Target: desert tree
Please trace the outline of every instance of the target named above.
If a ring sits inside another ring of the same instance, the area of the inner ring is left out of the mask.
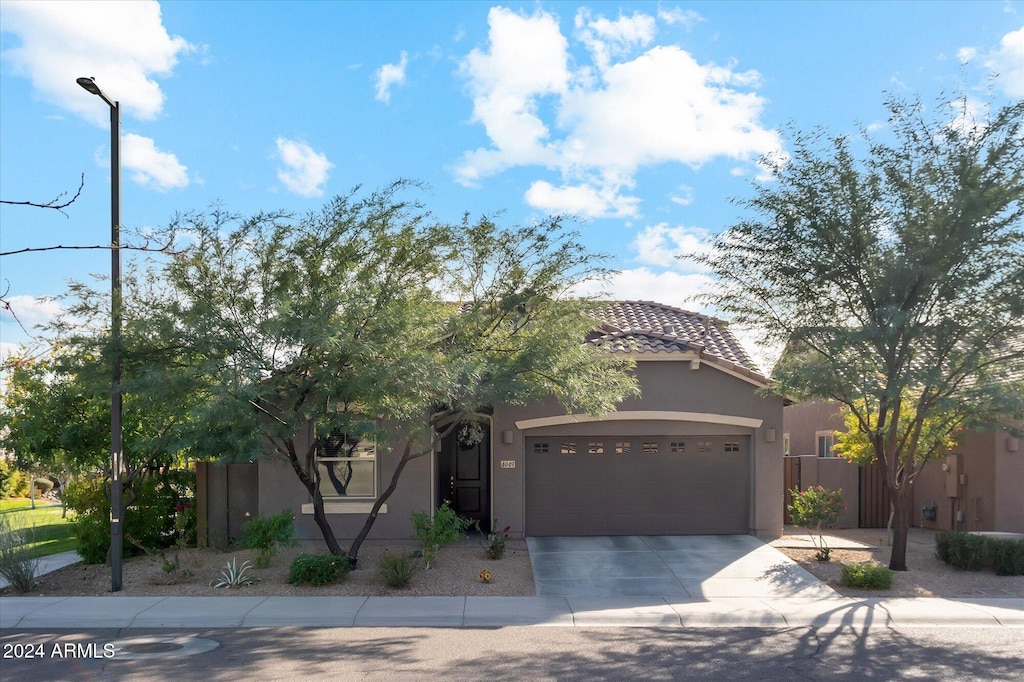
[[[787,348],[773,371],[777,390],[792,399],[835,399],[882,467],[893,504],[892,570],[906,570],[906,536],[912,519],[912,488],[921,468],[958,430],[1022,416],[1020,381],[1024,357],[1024,101],[983,111],[984,118],[975,118],[963,98],[928,109],[919,102],[890,98],[888,127],[853,139],[820,131],[792,134],[792,157],[766,160],[774,178],[756,185],[752,197],[738,201],[748,215],[716,237],[710,254],[695,258],[708,266],[720,285],[707,299],[725,316],[761,331],[763,341]]]
[[[169,357],[181,358],[181,366],[159,363],[174,375],[182,368],[197,387],[188,414],[193,447],[227,461],[251,461],[267,455],[285,461],[312,500],[313,518],[332,554],[344,553],[325,514],[317,454],[336,433],[404,443],[395,472],[373,506],[363,530],[347,551],[353,561],[383,502],[395,490],[406,463],[433,451],[432,443],[487,406],[555,395],[571,408],[601,413],[637,390],[627,362],[602,356],[582,342],[593,324],[589,302],[571,295],[580,282],[606,274],[602,259],[584,250],[576,234],[557,218],[524,227],[502,228],[488,218],[454,224],[439,222],[407,195],[417,190],[409,183],[399,182],[364,196],[356,191],[328,202],[322,209],[300,217],[263,214],[241,219],[221,212],[191,215],[175,227],[192,236],[191,248],[170,258],[158,276],[167,289],[152,303],[143,305]],[[155,387],[162,382],[159,369],[149,375]]]

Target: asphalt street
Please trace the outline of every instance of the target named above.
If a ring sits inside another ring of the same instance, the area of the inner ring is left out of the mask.
[[[729,628],[717,629],[502,627],[474,629],[418,628],[296,628],[184,630],[99,630],[68,632],[4,632],[0,637],[3,653],[18,651],[19,657],[5,657],[0,668],[3,680],[231,680],[517,680],[862,680],[926,679],[931,680],[1021,680],[1024,675],[1024,628],[908,628],[904,630],[840,628]],[[104,658],[105,646],[117,642],[119,655]],[[30,650],[44,655],[28,657]]]

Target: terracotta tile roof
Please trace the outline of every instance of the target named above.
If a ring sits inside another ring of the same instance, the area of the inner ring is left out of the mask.
[[[589,342],[606,347],[613,352],[662,353],[702,351],[702,356],[735,371],[766,381],[760,370],[721,320],[650,301],[613,301],[599,310],[600,329],[589,337]]]

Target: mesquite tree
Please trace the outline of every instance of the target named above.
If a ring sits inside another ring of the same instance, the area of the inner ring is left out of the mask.
[[[397,467],[348,553],[354,559],[382,504],[395,489],[407,462],[434,451],[432,443],[469,417],[496,403],[512,404],[554,395],[570,409],[601,413],[638,390],[627,361],[605,357],[582,341],[593,326],[589,302],[571,295],[580,282],[605,275],[602,258],[585,251],[574,232],[556,218],[525,227],[501,228],[488,218],[451,225],[436,221],[416,203],[402,199],[413,188],[402,181],[361,198],[355,191],[300,219],[271,214],[239,219],[221,212],[189,216],[173,227],[194,240],[190,248],[169,258],[157,275],[164,286],[153,299],[148,314],[160,347],[151,349],[151,380],[156,390],[164,374],[191,376],[196,387],[186,420],[193,428],[190,440],[198,451],[242,461],[270,454],[287,462],[313,501],[313,517],[331,553],[343,553],[325,513],[317,454],[335,433],[405,441]]]
[[[775,180],[758,185],[753,198],[739,202],[751,215],[717,236],[712,253],[701,258],[721,284],[709,300],[736,322],[761,329],[765,341],[787,345],[773,373],[780,392],[797,399],[821,398],[839,401],[880,462],[893,503],[894,532],[890,569],[906,570],[906,540],[912,516],[912,488],[920,469],[958,429],[1022,416],[1020,381],[1024,366],[1024,101],[994,111],[984,120],[973,120],[963,100],[927,110],[919,103],[889,99],[889,127],[856,141],[819,132],[795,135],[791,158],[770,162]]]

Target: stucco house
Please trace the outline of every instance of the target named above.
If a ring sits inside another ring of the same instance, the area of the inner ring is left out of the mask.
[[[1024,532],[1024,451],[1019,440],[1006,430],[979,431],[970,429],[962,434],[956,448],[926,465],[914,486],[914,526],[940,530]],[[809,402],[785,407],[783,434],[787,472],[792,472],[788,486],[798,485],[802,489],[815,485],[842,490],[847,509],[840,519],[840,527],[885,527],[888,516],[888,498],[878,471],[848,463],[834,453],[834,433],[846,431],[837,402]]]
[[[494,405],[481,443],[463,444],[456,432],[445,438],[435,453],[412,461],[377,519],[370,538],[403,540],[411,535],[410,513],[434,508],[449,499],[456,510],[488,527],[494,518],[516,536],[587,535],[736,534],[776,537],[782,532],[783,400],[758,392],[769,383],[724,324],[713,318],[653,302],[619,301],[604,306],[600,326],[585,340],[610,352],[632,355],[643,395],[621,403],[616,411],[599,418],[565,413],[555,400],[520,406]],[[197,501],[210,543],[237,536],[247,515],[291,509],[296,514],[296,536],[302,540],[320,540],[308,494],[286,465],[268,459],[249,465],[198,465]],[[325,507],[338,539],[355,537],[374,501],[391,476],[399,458],[398,443],[361,442],[324,454],[325,464],[342,463],[357,476],[325,492]]]

